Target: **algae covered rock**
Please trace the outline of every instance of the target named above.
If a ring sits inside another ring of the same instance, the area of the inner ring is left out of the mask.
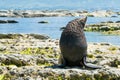
[[[37,39],[48,39],[49,37],[49,36],[37,34],[27,34]]]
[[[30,37],[30,34],[19,34],[17,35],[9,34],[9,37],[6,33],[6,35],[4,35],[3,34],[0,40],[0,78],[4,80],[22,80],[20,79],[27,80],[38,80],[42,79],[43,80],[119,80],[120,76],[120,55],[119,57],[120,50],[120,46],[112,45],[113,44],[102,42],[104,43],[88,43],[88,51],[87,62],[90,63],[95,64],[103,66],[102,67],[101,69],[89,70],[91,69],[85,69],[77,66],[73,67],[68,67],[62,68],[54,67],[52,66],[58,65],[58,58],[60,57],[59,52],[60,54],[59,45],[59,40],[49,39],[43,39],[35,38],[31,35]],[[2,38],[3,36],[5,37],[3,38]]]
[[[57,69],[45,68],[38,66],[24,66],[26,67],[14,68],[9,71],[9,77],[7,78],[18,79],[27,79],[25,78],[35,79],[50,80],[119,80],[120,76],[120,72],[119,74],[120,70],[119,69],[111,68],[105,68],[98,70],[100,69],[94,70],[87,70],[75,68],[61,69]]]
[[[88,31],[101,32],[102,34],[109,35],[120,35],[119,31],[120,29],[120,25],[119,21],[114,22],[112,21],[106,21],[108,22],[103,22],[94,24],[90,24],[86,25],[86,28],[85,26],[84,31]]]
[[[0,34],[0,39],[14,39],[22,37],[22,38],[26,38],[26,39],[30,37],[32,37],[36,39],[48,39],[50,37],[46,35],[36,34]]]

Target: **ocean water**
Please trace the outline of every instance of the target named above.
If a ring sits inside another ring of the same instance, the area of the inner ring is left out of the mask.
[[[28,9],[35,10],[49,10],[60,9],[75,10],[90,10],[88,11],[97,10],[115,10],[120,11],[120,4],[119,6],[120,0],[73,0],[75,1],[71,0],[51,0],[53,1],[49,0],[0,0],[0,9],[8,9],[6,10],[11,9],[24,10]]]
[[[47,35],[54,39],[59,39],[62,31],[59,29],[62,27],[66,26],[66,25],[69,21],[74,19],[78,17],[47,17],[31,18],[2,18],[1,16],[0,20],[7,20],[7,19],[11,20],[15,20],[19,22],[20,23],[10,24],[0,24],[0,33],[34,33]],[[120,36],[106,36],[100,33],[96,32],[85,32],[86,36],[88,42],[106,42],[111,43],[116,45],[120,45]],[[120,19],[118,18],[100,18],[88,17],[88,19],[86,23],[86,24],[97,23],[101,22],[102,21],[109,21],[107,20],[116,21]],[[41,24],[37,22],[41,21],[44,20],[50,22],[47,24]]]

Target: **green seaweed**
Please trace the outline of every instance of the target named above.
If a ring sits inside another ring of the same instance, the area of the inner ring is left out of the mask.
[[[44,65],[45,66],[50,66],[54,65],[48,62],[39,62],[41,61],[37,62],[37,65],[40,66]]]
[[[94,76],[95,80],[102,80],[102,74],[100,72],[99,74],[95,74]]]
[[[118,59],[114,59],[116,60],[112,61],[110,66],[114,67],[118,67],[119,64],[120,66],[120,61]]]
[[[116,30],[114,31],[112,31],[102,32],[102,34],[107,35],[118,35],[119,36],[120,35],[120,31]]]
[[[112,46],[108,48],[108,50],[113,51],[118,50],[118,48],[114,46]]]
[[[87,54],[87,57],[90,58],[94,58],[94,55],[92,54]]]
[[[2,62],[2,66],[6,66],[15,65],[19,67],[28,65],[30,65],[26,63],[26,62],[14,59],[8,60],[7,58],[6,60]]]
[[[7,73],[5,74],[0,75],[0,80],[10,80],[14,77],[13,76]]]
[[[102,54],[103,52],[97,49],[95,51],[96,54]]]
[[[60,76],[48,76],[48,79],[51,80],[65,80],[63,76],[59,75]]]
[[[35,54],[33,55],[38,54],[45,55],[49,58],[51,58],[56,57],[57,59],[58,55],[55,56],[51,55],[55,53],[55,52],[54,48],[50,47],[43,48],[37,47],[39,48],[26,48],[19,53],[22,54],[29,54],[27,55],[31,54]]]
[[[4,80],[4,74],[3,74],[1,75],[0,76],[0,80]]]
[[[23,36],[20,34],[0,34],[0,39],[14,39],[20,37],[18,36]]]
[[[12,39],[12,36],[9,34],[0,34],[0,39]]]
[[[24,37],[24,35],[22,34],[0,34],[0,39],[15,39],[20,37]],[[43,39],[44,40],[50,38],[48,36],[37,34],[26,34],[27,36],[31,36],[35,38],[36,39]]]

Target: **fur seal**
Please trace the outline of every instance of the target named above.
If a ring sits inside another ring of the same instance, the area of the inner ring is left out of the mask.
[[[83,17],[85,18],[78,18],[71,21],[67,24],[61,35],[60,42],[61,57],[59,59],[59,63],[61,64],[60,67],[71,66],[78,66],[86,68],[90,68],[94,69],[101,68],[101,67],[91,64],[86,63],[87,49],[87,43],[86,38],[84,32],[84,28],[87,18],[88,17]]]

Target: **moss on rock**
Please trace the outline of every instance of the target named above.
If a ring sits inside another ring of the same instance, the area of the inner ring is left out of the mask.
[[[102,32],[102,34],[109,35],[120,35],[120,30],[114,30],[116,31],[112,31]]]
[[[103,22],[96,24],[92,24],[86,25],[86,28],[85,26],[84,31],[93,31],[96,32],[94,31],[100,32],[104,33],[102,34],[113,35],[120,35],[120,31],[119,33],[120,29],[120,23],[115,23],[111,21],[107,21],[109,22]]]
[[[45,39],[43,40],[50,38],[48,36],[37,34],[0,34],[0,39],[14,39],[22,37],[22,38],[26,37],[24,38],[29,38],[29,36],[30,36],[36,39]]]
[[[22,54],[40,54],[44,55],[45,53],[45,55],[49,54],[53,54],[54,53],[54,49],[51,47],[42,48],[38,47],[39,48],[26,48],[19,53]]]
[[[49,37],[44,35],[36,34],[30,34],[30,36],[34,37],[36,39],[48,39]],[[28,35],[29,35],[29,34],[28,33]]]
[[[14,77],[8,73],[4,74],[1,74],[0,76],[0,80],[10,80]]]
[[[114,46],[112,46],[108,48],[108,50],[113,51],[118,50],[118,48]]]

